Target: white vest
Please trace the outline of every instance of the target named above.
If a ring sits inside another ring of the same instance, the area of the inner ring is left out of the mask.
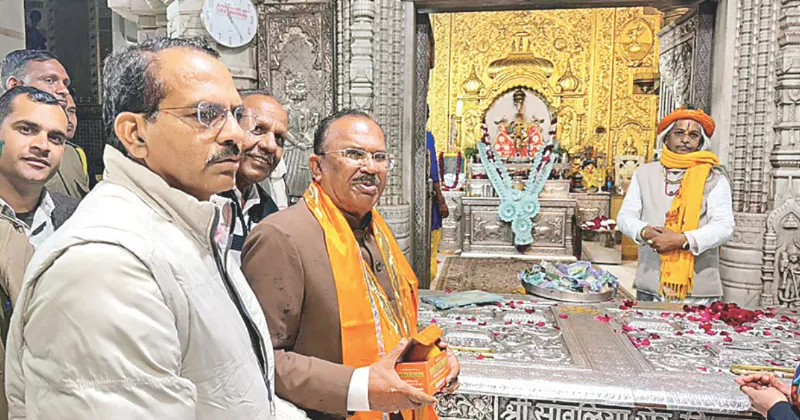
[[[642,211],[641,220],[652,226],[664,226],[667,214],[675,197],[665,195],[666,183],[663,176],[661,162],[652,162],[637,168],[636,177],[639,183],[642,205]],[[722,296],[722,286],[719,271],[719,248],[714,248],[695,256],[694,269],[695,273],[692,297],[715,297]],[[659,296],[660,276],[660,255],[647,246],[640,246],[638,253],[638,263],[635,284],[635,289]],[[706,183],[702,200],[699,228],[708,223],[707,212],[707,200],[708,194],[718,181],[720,174],[713,169]]]
[[[40,391],[43,387],[24,375],[35,372],[37,378],[57,378],[70,372],[70,366],[53,366],[48,360],[30,356],[23,339],[27,309],[40,293],[36,283],[58,257],[72,246],[90,243],[106,243],[119,246],[120,252],[130,252],[146,266],[162,293],[165,303],[173,314],[181,355],[177,375],[179,399],[194,407],[191,419],[275,419],[274,386],[273,352],[266,320],[258,302],[236,263],[220,254],[211,240],[222,209],[211,202],[201,202],[178,190],[169,187],[160,177],[107,146],[105,152],[106,178],[86,197],[72,217],[35,254],[27,271],[9,334],[7,365],[7,386],[11,418],[39,417],[38,412],[50,401],[70,401],[70,407],[63,407],[67,414],[82,410],[80,398],[57,399]],[[96,400],[99,393],[107,392],[108,402],[118,398],[135,401],[147,388],[137,389],[135,380],[129,389],[105,391],[102,383],[92,379],[103,378],[105,372],[100,371],[86,378],[68,378],[71,384],[86,382]],[[250,336],[253,331],[260,335],[261,350],[267,365],[265,380]],[[88,261],[75,265],[74,270],[104,270],[103,261]],[[106,342],[86,343],[89,348],[112,348],[126,345],[105,337]],[[131,308],[98,302],[109,305],[107,312],[110,318]],[[54,317],[65,315],[41,305],[37,316]],[[113,352],[97,356],[110,358],[109,366],[116,366]],[[70,313],[76,324],[81,325],[81,313]],[[218,264],[226,269],[230,286],[226,284]],[[86,418],[94,418],[97,414],[87,407]],[[44,352],[56,352],[60,349],[45,346]],[[125,278],[108,278],[109,282],[125,281]],[[253,328],[249,331],[243,318],[247,318]],[[176,348],[166,348],[163,352],[178,352]],[[107,375],[113,377],[120,372],[113,371]],[[92,294],[88,288],[78,292]],[[74,287],[81,288],[81,282],[75,282]],[[65,332],[52,330],[53,335]]]

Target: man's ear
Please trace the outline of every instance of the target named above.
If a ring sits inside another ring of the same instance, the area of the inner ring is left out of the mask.
[[[23,86],[24,84],[21,80],[13,76],[10,76],[5,82],[5,90],[9,90],[16,87]]]
[[[148,152],[146,142],[144,138],[144,130],[146,126],[146,118],[141,114],[129,112],[122,112],[116,118],[114,122],[114,130],[117,137],[127,150],[129,155],[133,158],[139,160],[143,160],[148,156]]]
[[[311,172],[313,180],[319,182],[322,177],[322,171],[321,166],[322,164],[321,157],[313,153],[309,158],[309,169]]]

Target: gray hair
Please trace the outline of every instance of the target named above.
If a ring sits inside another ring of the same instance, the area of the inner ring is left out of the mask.
[[[43,62],[53,60],[58,61],[58,57],[54,54],[43,50],[15,50],[6,55],[0,66],[0,76],[2,79],[2,85],[0,88],[0,92],[5,91],[8,79],[12,77],[19,79],[23,79],[27,73],[27,64],[32,61],[37,62]]]
[[[102,110],[103,124],[107,143],[126,154],[126,150],[116,135],[114,128],[114,121],[121,112],[142,113],[149,119],[156,115],[160,102],[167,96],[166,83],[157,76],[158,63],[157,56],[162,51],[175,48],[185,48],[205,53],[214,58],[219,58],[219,53],[213,49],[202,39],[181,39],[161,37],[150,39],[131,46],[106,58],[102,74],[103,78],[104,98]]]
[[[338,120],[347,117],[355,117],[367,119],[377,124],[383,134],[383,129],[375,119],[367,113],[356,109],[343,109],[324,118],[319,124],[314,135],[313,150],[315,155],[325,155],[324,145],[329,127]]]

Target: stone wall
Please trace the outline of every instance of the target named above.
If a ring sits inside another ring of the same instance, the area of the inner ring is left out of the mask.
[[[24,12],[24,3],[21,1],[3,1],[3,12],[0,16],[0,55],[4,57],[8,53],[15,50],[25,48],[25,38],[26,18]]]
[[[724,157],[732,185],[736,227],[732,240],[721,249],[720,270],[723,281],[725,299],[749,305],[758,305],[762,289],[762,275],[769,277],[771,261],[764,258],[764,235],[766,228],[766,214],[772,206],[770,198],[772,189],[771,168],[769,157],[774,141],[775,93],[775,59],[778,48],[775,35],[777,1],[769,0],[752,1],[740,0],[721,2],[720,9],[724,6],[725,14],[717,21],[725,24],[725,36],[733,36],[734,48],[726,58],[716,62],[732,70],[731,84],[720,84],[719,88],[730,92],[730,99],[720,104],[726,108],[712,110],[716,116],[730,112],[730,118],[722,118],[721,122],[727,121],[729,125],[722,130],[727,133],[727,139],[716,135],[713,141],[726,143],[728,155]],[[717,49],[718,56],[726,51]]]

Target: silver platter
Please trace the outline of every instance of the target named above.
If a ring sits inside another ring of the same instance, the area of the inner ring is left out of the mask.
[[[596,303],[610,301],[616,296],[616,290],[611,290],[599,293],[583,293],[557,290],[548,288],[543,288],[523,282],[522,282],[527,292],[534,295],[544,298],[567,302],[588,303]]]

